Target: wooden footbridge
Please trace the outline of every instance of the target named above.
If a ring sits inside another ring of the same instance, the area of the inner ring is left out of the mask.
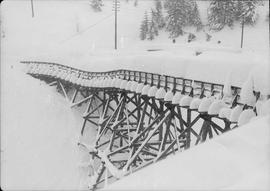
[[[260,92],[252,92],[251,101],[241,101],[240,93],[241,89],[237,87],[200,81],[139,71],[119,70],[104,72],[89,72],[58,64],[52,63],[29,61],[22,61],[27,65],[27,74],[46,82],[51,86],[55,86],[71,104],[71,107],[83,107],[86,111],[82,114],[83,122],[81,129],[81,137],[87,128],[97,128],[96,140],[93,145],[88,145],[81,142],[77,143],[87,149],[95,163],[94,172],[91,177],[90,189],[101,188],[106,184],[162,159],[175,152],[183,151],[247,122],[247,119],[256,115],[256,102],[260,97]]]

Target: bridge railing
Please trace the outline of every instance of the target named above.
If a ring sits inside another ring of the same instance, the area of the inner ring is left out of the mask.
[[[49,68],[56,67],[55,69],[60,71],[64,71],[71,75],[72,74],[76,74],[78,78],[84,79],[115,78],[119,78],[125,80],[129,80],[134,81],[140,83],[144,83],[145,85],[149,84],[151,86],[163,87],[166,91],[170,90],[174,92],[181,92],[184,94],[190,93],[191,89],[198,91],[204,89],[205,92],[214,92],[214,94],[218,93],[222,93],[224,86],[223,84],[220,84],[191,79],[187,79],[182,77],[178,77],[159,74],[140,71],[126,70],[121,69],[121,70],[108,71],[104,72],[95,72],[87,71],[56,63],[45,62],[33,61],[21,61],[21,63],[32,65],[40,66],[44,65]],[[233,96],[240,93],[240,87],[232,86],[231,87],[233,94]]]

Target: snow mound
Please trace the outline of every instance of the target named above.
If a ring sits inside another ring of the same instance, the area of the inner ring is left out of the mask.
[[[222,108],[226,107],[226,104],[221,100],[214,100],[216,101],[212,102],[208,110],[208,114],[211,115],[218,115],[220,111]]]
[[[223,93],[224,97],[228,97],[232,96],[231,85],[231,73],[229,73],[226,79],[224,84]]]
[[[254,117],[256,117],[256,115],[252,109],[246,109],[248,110],[244,110],[240,115],[238,121],[238,125],[241,126],[246,124]]]
[[[182,94],[180,92],[176,92],[172,100],[172,104],[179,104],[182,97]]]
[[[166,90],[164,88],[160,87],[156,93],[155,98],[158,99],[164,99],[164,98],[166,94]]]
[[[243,106],[241,105],[237,105],[236,107],[232,109],[229,119],[231,122],[237,122],[239,118],[239,117],[243,110]]]
[[[197,98],[195,98],[191,101],[190,105],[190,109],[198,109],[200,104],[202,100],[203,99]]]
[[[151,97],[155,97],[156,93],[158,90],[157,86],[153,86],[149,89],[148,96]]]
[[[252,106],[254,106],[256,99],[253,92],[254,88],[253,82],[251,77],[249,77],[248,80],[245,81],[241,89],[240,98],[241,103],[246,104]]]
[[[180,104],[178,105],[185,107],[190,106],[190,104],[193,98],[190,96],[186,95],[182,97],[180,101]]]
[[[169,91],[165,94],[164,101],[172,101],[174,95],[172,91]]]
[[[204,97],[201,102],[198,109],[199,112],[207,112],[211,104],[213,103],[214,99],[213,97],[208,97],[210,98]]]
[[[222,108],[219,113],[219,117],[222,118],[230,119],[230,117],[232,110],[231,108]]]
[[[136,88],[136,93],[141,93],[144,86],[144,84],[143,83],[139,83]]]
[[[142,90],[142,95],[148,95],[149,89],[150,91],[151,86],[147,84],[147,85],[144,86]]]

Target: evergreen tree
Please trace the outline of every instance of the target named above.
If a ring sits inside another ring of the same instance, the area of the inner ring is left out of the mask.
[[[198,10],[196,2],[193,0],[166,0],[164,4],[164,6],[167,10],[168,15],[166,19],[167,19],[167,25],[166,29],[170,32],[170,38],[175,38],[183,34],[183,27],[188,26],[196,26],[199,30],[202,26],[202,24],[200,19]]]
[[[153,19],[155,23],[157,23],[159,29],[163,29],[161,28],[165,27],[165,20],[162,13],[162,5],[161,0],[155,0],[155,11],[152,10],[152,19]]]
[[[197,27],[197,31],[198,30],[202,29],[202,24],[199,13],[197,4],[196,2],[192,0],[191,2],[190,0],[190,12],[189,10],[190,14],[188,15],[189,17],[189,24],[193,26],[196,26]]]
[[[162,11],[162,4],[161,0],[155,0],[155,7],[157,11]]]
[[[156,11],[155,13],[153,9],[151,12],[152,17],[150,23],[149,21],[148,32],[147,31],[148,38],[146,39],[151,40],[152,40],[156,37],[154,36],[158,36],[158,23],[154,20],[155,18]]]
[[[91,0],[91,7],[96,11],[101,11],[102,9],[100,8],[104,5],[103,4],[102,0]]]
[[[145,40],[147,36],[148,30],[148,19],[147,12],[145,12],[144,18],[141,24],[140,31],[140,38],[141,40]]]
[[[211,0],[210,6],[208,9],[208,23],[210,27],[210,29],[215,30],[220,30],[224,28],[224,26],[228,25],[229,27],[233,27],[233,23],[236,17],[235,12],[235,1],[233,0],[213,0],[212,2]]]
[[[183,0],[167,0],[165,4],[165,8],[166,6],[168,16],[167,17],[167,24],[166,28],[168,32],[169,30],[170,36],[168,37],[172,38],[175,38],[179,36],[179,35],[183,35],[183,25],[184,27],[187,23],[186,22],[187,9],[185,7],[185,1]]]
[[[247,1],[241,0],[236,3],[236,13],[237,19],[238,19],[242,22],[243,20],[245,24],[251,24],[251,25],[255,24],[258,18],[258,15],[256,11],[256,7],[259,5],[259,1],[257,0],[249,0]]]
[[[164,8],[167,9],[169,9],[172,5],[173,1],[169,0],[165,0],[164,4]]]
[[[138,0],[135,0],[134,3],[135,8],[138,4]]]

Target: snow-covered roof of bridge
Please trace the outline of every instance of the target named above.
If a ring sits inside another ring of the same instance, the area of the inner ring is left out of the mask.
[[[110,185],[104,188],[104,190],[136,190],[140,189],[145,190],[213,190],[219,189],[264,190],[269,189],[270,170],[269,161],[270,131],[269,127],[270,121],[270,115],[256,119],[244,126],[217,137],[207,142],[175,155],[147,167],[121,179]]]

